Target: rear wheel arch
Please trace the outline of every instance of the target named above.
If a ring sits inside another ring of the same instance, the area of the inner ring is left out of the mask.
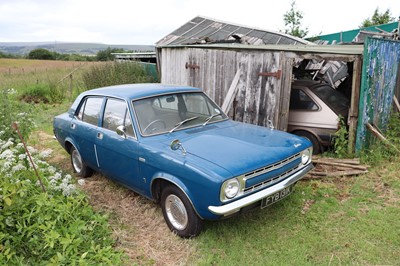
[[[71,149],[74,145],[69,141],[65,141],[65,147],[66,151],[70,154],[71,153]]]

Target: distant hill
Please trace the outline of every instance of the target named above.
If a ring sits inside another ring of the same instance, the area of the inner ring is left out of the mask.
[[[120,48],[125,50],[140,51],[154,51],[155,47],[151,45],[112,45],[97,43],[79,43],[57,42],[0,42],[0,51],[7,54],[24,55],[28,54],[32,50],[39,48],[41,48],[60,53],[65,54],[95,55],[99,51],[107,49],[108,47],[113,48]]]

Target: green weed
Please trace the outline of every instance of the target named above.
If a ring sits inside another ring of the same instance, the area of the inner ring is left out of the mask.
[[[140,83],[144,83],[155,82],[154,78],[148,75],[145,68],[137,63],[133,62],[126,62],[122,63],[114,62],[106,62],[108,63],[99,64],[91,66],[87,71],[83,73],[82,77],[85,89],[91,89],[108,86],[120,84]]]
[[[344,119],[340,114],[339,117],[339,127],[338,131],[334,134],[333,144],[335,157],[341,158],[345,158],[349,157],[348,150],[348,131]]]

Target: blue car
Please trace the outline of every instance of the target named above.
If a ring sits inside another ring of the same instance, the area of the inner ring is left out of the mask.
[[[312,145],[309,140],[277,130],[233,121],[227,117],[215,103],[198,88],[183,86],[169,86],[157,84],[132,84],[108,87],[87,91],[78,96],[69,111],[54,118],[54,133],[59,142],[71,156],[71,162],[74,172],[81,177],[89,177],[95,170],[150,199],[160,203],[165,220],[169,228],[181,237],[192,237],[201,233],[203,220],[215,220],[231,216],[248,209],[255,207],[263,208],[289,195],[297,181],[313,168],[311,161]]]

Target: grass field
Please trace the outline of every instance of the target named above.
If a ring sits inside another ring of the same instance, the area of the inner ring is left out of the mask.
[[[160,207],[148,200],[118,185],[99,174],[87,179],[83,189],[96,209],[109,215],[110,226],[117,241],[117,248],[123,249],[130,259],[127,264],[150,265],[400,265],[400,160],[398,156],[382,161],[375,161],[368,174],[355,177],[326,177],[322,179],[300,181],[296,188],[295,193],[286,199],[263,210],[255,210],[227,220],[205,223],[205,232],[195,239],[183,240],[170,233],[163,219]],[[50,162],[67,172],[71,172],[68,154],[64,151],[52,137],[52,117],[67,110],[73,99],[72,97],[59,104],[39,104],[34,107],[34,118],[38,127],[29,140],[30,144],[42,149],[50,148],[54,150]],[[17,88],[17,80],[11,75],[4,74],[0,83]],[[48,79],[57,79],[70,70],[53,69],[46,73],[56,73]],[[35,63],[25,60],[14,63],[24,68],[32,67]],[[32,79],[26,78],[25,84],[34,83],[36,78],[32,75]],[[0,67],[5,63],[0,60]]]

